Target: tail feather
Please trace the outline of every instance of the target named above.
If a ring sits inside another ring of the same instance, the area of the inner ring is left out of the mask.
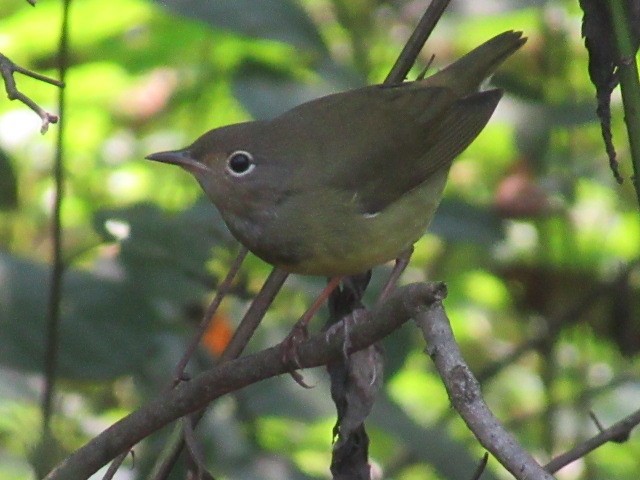
[[[494,37],[478,47],[437,73],[421,81],[428,86],[442,86],[454,89],[458,95],[465,96],[477,91],[484,80],[494,73],[499,66],[503,62],[526,42],[526,37],[522,37],[522,32],[514,31],[508,31]]]

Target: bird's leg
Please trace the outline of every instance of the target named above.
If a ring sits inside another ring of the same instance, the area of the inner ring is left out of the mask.
[[[376,306],[380,306],[396,288],[398,280],[408,265],[414,250],[413,245],[400,254],[396,259],[395,264],[389,277],[385,285],[376,302]]]
[[[287,362],[293,360],[298,367],[300,362],[297,357],[296,346],[301,342],[308,338],[308,324],[320,308],[327,300],[331,294],[338,286],[344,277],[342,276],[336,276],[330,278],[326,286],[318,296],[309,308],[296,323],[293,327],[291,331],[283,341],[281,345],[283,350],[283,361]],[[299,380],[294,376],[297,382]]]

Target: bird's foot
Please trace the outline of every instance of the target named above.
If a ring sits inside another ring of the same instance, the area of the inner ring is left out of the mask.
[[[296,367],[289,372],[295,382],[304,388],[311,388],[313,387],[304,382],[304,377],[296,370],[301,368],[297,347],[303,342],[307,340],[309,336],[306,319],[303,317],[296,323],[290,332],[280,345],[283,364],[284,362],[287,366],[292,364]]]

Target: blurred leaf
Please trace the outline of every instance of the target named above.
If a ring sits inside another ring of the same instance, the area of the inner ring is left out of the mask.
[[[272,118],[302,103],[333,93],[361,86],[365,82],[352,72],[341,68],[330,62],[313,68],[320,76],[311,82],[305,82],[293,77],[290,73],[279,71],[266,65],[252,62],[246,64],[237,71],[233,82],[234,94],[254,117],[258,119],[267,119]]]
[[[180,314],[182,309],[192,302],[198,303],[214,283],[208,274],[205,267],[213,246],[221,242],[231,243],[231,237],[216,209],[209,202],[203,201],[180,213],[168,213],[151,204],[139,204],[116,210],[104,210],[97,213],[94,219],[95,230],[107,241],[120,241],[120,253],[116,262],[124,277],[135,286],[135,293],[156,304],[163,305],[166,312],[169,305],[177,309],[172,315]]]
[[[118,263],[123,268],[127,278],[136,288],[137,294],[162,303],[199,301],[202,295],[208,291],[207,285],[213,283],[204,267],[211,256],[212,248],[217,244],[232,245],[232,238],[216,209],[208,202],[204,200],[181,213],[168,213],[151,204],[140,204],[117,210],[105,210],[98,213],[94,220],[95,229],[108,241],[119,240],[121,248]]]
[[[470,242],[487,246],[493,245],[504,239],[504,232],[500,218],[490,210],[456,200],[444,199],[439,207],[429,228],[429,232],[438,235],[451,242]]]
[[[0,477],[9,480],[27,480],[33,478],[33,472],[31,467],[26,460],[22,457],[11,455],[4,452],[0,452]]]
[[[137,370],[142,362],[154,352],[154,312],[144,299],[134,294],[126,283],[99,277],[91,273],[77,270],[68,270],[63,277],[58,375],[67,378],[92,379],[110,378]],[[13,368],[30,371],[41,371],[44,360],[44,337],[50,275],[50,269],[46,265],[19,259],[6,254],[0,254],[0,332],[0,362]]]
[[[386,396],[381,396],[374,406],[369,422],[370,425],[374,425],[397,438],[402,443],[410,458],[430,464],[438,471],[443,479],[457,479],[470,478],[478,463],[478,459],[471,454],[465,445],[452,437],[448,431],[440,426],[424,427],[419,425]],[[483,480],[498,480],[491,470],[486,470],[482,476]]]
[[[160,5],[172,11],[199,21],[203,21],[214,27],[230,30],[246,36],[258,38],[268,38],[289,43],[303,50],[311,50],[323,55],[327,52],[325,44],[313,23],[298,3],[290,0],[262,0],[258,2],[251,0],[221,0],[206,2],[198,0],[156,0]]]
[[[5,210],[16,209],[18,201],[17,190],[17,179],[12,165],[4,150],[0,149],[0,210]]]

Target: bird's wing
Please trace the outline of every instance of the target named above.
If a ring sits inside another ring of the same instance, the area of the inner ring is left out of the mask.
[[[394,86],[372,86],[326,97],[299,106],[270,122],[271,133],[264,135],[265,143],[261,148],[281,172],[280,178],[288,178],[291,184],[302,190],[325,189],[352,200],[362,213],[374,213],[380,211],[423,182],[434,172],[448,168],[455,157],[469,145],[487,123],[501,96],[501,91],[493,90],[458,98],[451,89],[444,87],[426,87],[418,81]],[[281,139],[270,147],[269,137]],[[301,158],[292,158],[293,153]],[[306,148],[301,152],[300,145]]]
[[[351,127],[363,130],[354,138],[360,138],[361,145],[345,146],[352,153],[331,172],[331,182],[334,187],[344,189],[357,196],[361,213],[377,213],[425,181],[436,172],[449,168],[452,162],[477,136],[489,120],[501,96],[501,92],[497,90],[475,93],[463,98],[455,98],[447,88],[422,88],[397,99],[400,108],[390,109],[382,120],[370,127],[367,122]]]
[[[389,180],[379,178],[366,185],[360,193],[362,208],[365,212],[375,213],[382,210],[409,191],[423,183],[436,172],[449,168],[456,157],[469,146],[488,122],[503,93],[497,89],[473,94],[455,101],[437,118],[431,119],[421,132],[415,134],[423,136],[420,146],[410,153],[415,157],[399,158],[395,162],[395,168],[389,168]],[[418,160],[410,161],[414,158]]]

